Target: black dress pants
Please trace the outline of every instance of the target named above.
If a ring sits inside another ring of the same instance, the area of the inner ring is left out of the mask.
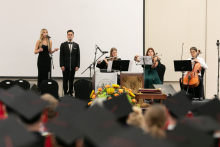
[[[188,92],[192,94],[193,96],[197,98],[202,98],[200,97],[204,98],[204,91],[203,80],[202,76],[199,76],[200,83],[199,84],[196,88],[192,89],[192,88],[187,89],[189,88],[185,88],[184,86],[184,90],[187,91],[187,90],[188,89]],[[182,86],[181,79],[182,79],[181,77],[179,83],[180,81],[180,87],[182,90]]]
[[[63,84],[64,94],[68,94],[68,93],[72,94],[73,92],[73,84],[75,73],[75,67],[71,69],[71,70],[70,72],[70,68],[65,68],[65,71],[63,73]],[[69,83],[69,89],[68,86],[68,81]],[[69,90],[68,92],[66,91]]]

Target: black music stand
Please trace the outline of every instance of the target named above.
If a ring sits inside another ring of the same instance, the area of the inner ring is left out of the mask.
[[[182,72],[182,84],[183,82],[183,76],[185,71],[192,71],[192,69],[191,60],[174,60],[174,66],[176,73],[178,71]],[[183,85],[182,87],[181,91],[183,89]]]
[[[123,71],[128,71],[129,69],[130,60],[113,60],[112,67],[111,69],[115,70],[119,70],[120,72]]]

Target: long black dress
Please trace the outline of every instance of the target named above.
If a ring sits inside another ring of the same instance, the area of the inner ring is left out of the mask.
[[[48,73],[50,73],[49,77],[50,76],[51,76],[50,70],[51,66],[51,60],[49,55],[48,46],[44,45],[42,45],[43,51],[41,52],[39,52],[38,60],[37,64],[38,68],[38,86],[39,88],[40,84],[43,80],[47,80],[48,78]]]

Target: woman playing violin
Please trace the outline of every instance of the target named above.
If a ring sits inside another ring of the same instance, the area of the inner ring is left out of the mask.
[[[161,82],[157,72],[156,69],[160,66],[161,62],[160,64],[160,59],[157,57],[153,48],[148,48],[146,54],[146,56],[151,56],[152,58],[153,64],[151,65],[145,65],[145,81],[144,88],[149,88],[151,85],[156,84],[162,84],[162,82]],[[135,61],[139,62],[141,61],[137,58],[140,56],[136,55],[134,58]],[[143,65],[142,67],[144,67]]]

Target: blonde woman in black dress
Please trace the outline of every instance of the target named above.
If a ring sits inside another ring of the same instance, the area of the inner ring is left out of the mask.
[[[52,50],[52,41],[47,38],[48,32],[46,29],[42,29],[40,32],[40,38],[36,43],[35,49],[34,53],[37,54],[39,53],[37,65],[38,67],[38,81],[37,85],[39,86],[42,81],[48,79],[48,73],[50,72],[51,68],[51,59],[49,54],[52,54],[58,50],[58,48],[54,48],[56,49]]]

